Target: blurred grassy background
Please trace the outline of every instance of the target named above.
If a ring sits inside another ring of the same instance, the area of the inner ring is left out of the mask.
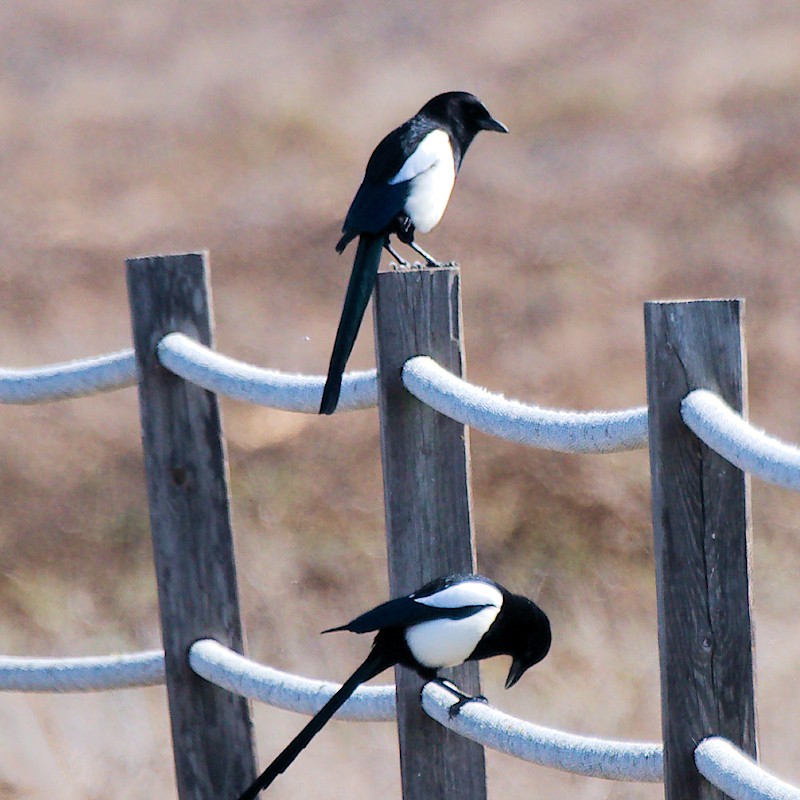
[[[339,226],[375,142],[440,90],[467,89],[479,95],[513,135],[478,137],[443,223],[421,243],[438,256],[462,263],[469,374],[474,381],[511,396],[560,407],[615,408],[644,403],[642,301],[667,297],[746,296],[751,418],[774,433],[798,442],[800,243],[800,8],[794,0],[702,0],[681,4],[657,0],[414,3],[405,2],[216,3],[8,0],[0,15],[0,365],[31,366],[130,346],[123,259],[134,254],[211,249],[219,349],[257,364],[301,372],[325,371],[351,261],[332,252]],[[660,738],[647,454],[589,457],[557,455],[516,447],[475,433],[472,437],[479,562],[481,570],[537,598],[552,616],[556,640],[551,655],[508,695],[501,691],[504,662],[484,667],[485,691],[494,704],[557,727],[611,737]],[[4,407],[0,424],[0,650],[11,654],[76,655],[159,646],[135,390],[32,408]],[[386,596],[377,416],[374,410],[320,419],[225,403],[242,595],[250,652],[259,659],[312,676],[343,679],[364,654],[366,640],[316,636]],[[165,694],[153,689],[74,697],[0,695],[0,798],[174,797]],[[795,631],[798,497],[757,484],[753,486],[758,688],[762,756],[767,765],[795,783],[800,642]],[[393,726],[334,724],[275,786],[273,796],[399,796]],[[576,778],[489,755],[492,797],[565,793],[577,798],[656,798],[661,788]],[[255,712],[261,760],[267,762],[303,720],[259,706]],[[374,364],[369,323],[351,361],[353,368]]]

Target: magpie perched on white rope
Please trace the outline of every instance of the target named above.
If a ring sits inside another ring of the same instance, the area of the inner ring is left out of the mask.
[[[322,632],[348,631],[360,634],[377,631],[370,653],[361,665],[268,767],[240,796],[238,800],[252,800],[284,771],[360,685],[392,666],[399,664],[413,670],[424,679],[441,682],[461,697],[451,710],[454,715],[465,702],[475,699],[460,692],[450,683],[439,678],[438,670],[466,662],[502,655],[512,656],[512,662],[505,684],[506,690],[514,685],[528,668],[542,660],[548,653],[551,643],[551,630],[548,617],[531,599],[510,592],[492,580],[478,575],[453,575],[435,580],[409,595],[388,601],[342,625]]]
[[[466,92],[447,92],[429,100],[416,115],[387,135],[377,146],[369,159],[363,181],[357,192],[344,221],[343,234],[335,248],[340,254],[355,237],[359,240],[331,358],[319,414],[333,414],[338,402],[343,371],[353,347],[373,287],[384,247],[402,267],[408,264],[392,247],[389,238],[392,234],[420,254],[430,266],[441,266],[434,258],[415,243],[414,232],[427,233],[441,221],[463,158],[474,137],[482,130],[508,133],[506,126],[494,119],[478,98]]]

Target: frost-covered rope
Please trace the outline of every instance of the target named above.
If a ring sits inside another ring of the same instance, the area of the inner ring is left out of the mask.
[[[687,426],[707,445],[737,467],[763,480],[800,492],[800,449],[768,435],[752,426],[715,394],[706,390],[694,390],[684,399],[681,406],[682,416]]]
[[[189,659],[191,667],[196,673],[210,682],[227,690],[284,709],[306,714],[315,714],[338,688],[338,684],[301,677],[256,663],[234,652],[214,640],[208,639],[195,642],[190,649]],[[336,718],[365,721],[384,721],[394,719],[396,714],[395,687],[391,686],[360,687],[337,713]]]
[[[583,775],[628,781],[659,782],[662,774],[662,750],[659,744],[617,742],[570,734],[522,721],[479,703],[465,705],[458,716],[451,720],[448,711],[457,698],[438,684],[428,683],[422,693],[422,708],[434,719],[458,733],[481,744],[535,763]],[[114,689],[156,685],[164,682],[164,658],[162,650],[130,654],[94,657],[45,659],[0,656],[0,690],[34,692],[69,692]],[[226,690],[285,709],[306,714],[316,713],[338,688],[338,684],[304,678],[255,663],[213,640],[196,641],[189,650],[189,662],[195,673]],[[386,721],[396,717],[395,686],[359,687],[338,713],[337,718],[361,721]],[[766,794],[741,797],[775,800],[800,800],[799,793],[792,795]]]
[[[720,737],[711,737],[702,741],[695,750],[695,762],[698,769],[708,781],[734,800],[800,800],[800,790],[765,771],[730,742]]]
[[[663,780],[662,746],[657,743],[641,743],[606,740],[567,733],[520,720],[482,703],[469,703],[462,707],[458,715],[451,719],[448,712],[456,697],[438,684],[427,683],[422,692],[422,705],[427,714],[441,724],[457,733],[482,745],[531,762],[576,774],[622,781],[659,782]]]
[[[519,720],[480,703],[467,704],[453,720],[449,719],[449,709],[457,698],[438,684],[428,683],[422,692],[422,706],[431,717],[452,730],[481,744],[533,762],[578,774],[619,780],[657,782],[662,781],[662,749],[660,744],[618,742],[564,733]],[[253,662],[210,638],[193,643],[189,657],[191,668],[207,680],[229,691],[285,709],[307,714],[314,714],[338,688],[338,684],[313,680],[287,673]],[[359,687],[339,712],[339,718],[357,720],[388,720],[396,717],[395,686]]]
[[[641,448],[647,445],[648,432],[647,409],[643,407],[611,412],[581,412],[547,409],[514,401],[471,384],[453,375],[425,355],[407,360],[402,373],[404,385],[415,397],[448,417],[487,433],[518,443],[555,451],[577,453],[604,453]]]
[[[22,692],[81,692],[150,686],[164,683],[164,651],[153,650],[130,654],[72,658],[37,658],[0,656],[0,690]]]
[[[130,386],[136,384],[136,365],[133,351],[129,349],[115,353],[30,369],[14,369],[0,368],[0,404],[35,404],[89,395]]]
[[[279,409],[316,414],[319,409],[325,377],[286,373],[275,370],[256,367],[222,355],[180,333],[171,333],[164,337],[158,345],[158,358],[164,366],[177,375],[208,390],[239,400]],[[375,406],[377,402],[377,385],[376,370],[344,374],[338,410],[353,410]]]

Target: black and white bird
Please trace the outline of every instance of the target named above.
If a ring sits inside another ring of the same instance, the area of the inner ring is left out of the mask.
[[[410,119],[387,135],[377,146],[369,159],[363,180],[348,211],[336,249],[340,254],[356,236],[359,241],[338,327],[319,413],[332,415],[338,403],[343,371],[353,347],[377,274],[382,251],[385,247],[400,265],[408,265],[392,247],[389,238],[392,233],[423,257],[429,265],[438,266],[438,262],[414,242],[414,232],[427,233],[441,220],[464,156],[475,136],[482,130],[508,133],[506,126],[494,119],[478,98],[466,92],[447,92],[431,99]]]
[[[392,666],[399,664],[412,669],[424,679],[442,682],[460,698],[450,711],[456,713],[462,704],[473,699],[438,677],[438,670],[466,662],[502,655],[512,656],[512,662],[505,684],[506,690],[514,685],[528,668],[542,660],[551,646],[551,630],[548,617],[531,599],[510,592],[496,582],[478,575],[453,575],[435,580],[409,595],[388,601],[342,625],[322,632],[348,631],[360,634],[377,631],[370,653],[362,664],[248,789],[240,796],[239,800],[252,800],[284,771],[360,685]]]

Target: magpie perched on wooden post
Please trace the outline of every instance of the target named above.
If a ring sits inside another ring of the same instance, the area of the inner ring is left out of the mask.
[[[353,266],[338,327],[319,413],[332,415],[338,403],[343,371],[353,347],[374,283],[384,247],[401,266],[408,266],[390,244],[391,233],[420,254],[430,266],[439,266],[439,262],[415,243],[414,232],[427,233],[438,224],[445,210],[464,155],[475,136],[482,130],[508,133],[506,126],[494,119],[480,100],[467,92],[447,92],[429,100],[416,115],[390,133],[378,144],[369,160],[364,177],[347,214],[336,250],[341,254],[352,239],[359,238]]]
[[[511,655],[512,662],[505,684],[506,690],[514,685],[528,668],[542,660],[548,653],[551,643],[551,630],[548,617],[531,599],[510,592],[492,580],[478,575],[453,575],[434,580],[413,593],[384,603],[345,624],[322,632],[345,631],[364,633],[377,631],[371,650],[366,659],[249,788],[240,795],[239,800],[252,800],[284,771],[360,685],[392,666],[399,664],[412,669],[423,678],[440,682],[460,697],[451,709],[451,715],[455,715],[463,704],[475,699],[464,694],[452,684],[437,677],[440,669],[499,655]]]

